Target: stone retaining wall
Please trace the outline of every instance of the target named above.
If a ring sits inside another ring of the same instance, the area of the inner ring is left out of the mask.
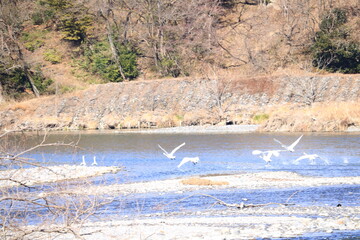
[[[358,100],[360,91],[360,75],[326,75],[324,76],[284,76],[217,80],[193,79],[171,79],[114,83],[93,86],[88,89],[67,95],[46,97],[16,104],[0,112],[1,119],[0,127],[31,130],[47,128],[60,129],[100,129],[146,127],[158,127],[205,124],[216,124],[224,121],[241,124],[251,124],[253,114],[266,107],[289,103],[309,104],[313,102],[332,101],[351,101]]]

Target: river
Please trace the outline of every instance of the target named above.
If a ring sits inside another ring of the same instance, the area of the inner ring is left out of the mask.
[[[79,149],[56,147],[39,148],[25,155],[43,164],[50,165],[71,164],[80,165],[83,155],[90,166],[95,155],[99,166],[123,166],[125,170],[107,178],[108,183],[125,183],[156,180],[162,180],[187,176],[229,174],[243,172],[276,171],[288,171],[310,176],[332,177],[349,176],[358,176],[360,171],[360,134],[350,133],[242,133],[227,134],[222,133],[214,134],[196,133],[174,134],[119,132],[66,132],[52,133],[48,135],[46,142],[78,142]],[[261,204],[269,202],[283,202],[292,195],[292,202],[300,206],[335,206],[339,204],[346,206],[358,206],[360,197],[360,186],[341,185],[340,186],[282,189],[248,190],[216,190],[198,191],[202,194],[210,194],[227,202],[237,202],[241,199],[247,198],[253,204]],[[126,216],[150,215],[158,212],[157,207],[162,204],[177,200],[181,197],[188,196],[195,193],[185,193],[180,196],[176,193],[162,194],[136,194],[127,198],[117,198],[110,206],[106,206],[101,215]],[[160,211],[172,213],[186,211],[192,212],[206,210],[211,204],[211,199],[199,198],[194,202],[192,197]],[[277,150],[282,149],[280,145],[274,138],[289,146],[303,134],[303,136],[295,148],[295,152],[281,152],[278,157],[273,156],[271,164],[267,165],[258,155],[253,155],[252,150]],[[27,138],[21,148],[25,149],[41,142],[43,138],[42,134],[26,134]],[[187,143],[176,152],[176,160],[166,159],[158,145],[169,151],[183,143]],[[179,168],[177,166],[183,157],[199,157],[200,161],[195,165],[188,163]],[[321,157],[312,162],[307,159],[296,162],[297,158],[304,154],[317,154]],[[360,236],[358,232],[346,236],[355,238]],[[329,236],[341,239],[341,234]]]
[[[305,134],[295,148],[295,152],[281,152],[279,157],[273,156],[271,164],[267,165],[259,156],[251,154],[253,150],[277,150],[282,149],[279,143],[275,142],[274,138],[279,140],[288,146],[303,134],[257,133],[227,134],[158,134],[136,133],[117,133],[105,132],[103,133],[52,133],[47,137],[47,142],[77,142],[82,149],[75,150],[70,148],[56,148],[52,147],[37,149],[26,156],[50,165],[69,164],[80,164],[84,155],[89,166],[92,162],[95,155],[99,166],[120,166],[126,168],[126,172],[119,173],[122,180],[127,182],[157,180],[195,175],[220,174],[239,172],[270,171],[291,171],[306,175],[331,177],[336,176],[357,176],[360,169],[360,134]],[[163,155],[159,145],[169,152],[174,148],[183,143],[187,143],[177,151],[175,160],[170,160]],[[188,162],[178,169],[177,166],[183,157],[199,157],[200,161],[196,166]],[[306,159],[300,161],[296,164],[295,160],[304,154],[318,154],[321,158],[316,159],[314,163]],[[29,137],[25,147],[29,147],[42,140],[42,136],[33,135]]]

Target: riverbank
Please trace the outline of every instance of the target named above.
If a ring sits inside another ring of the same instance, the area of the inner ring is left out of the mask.
[[[228,124],[241,125],[261,125],[260,131],[272,131],[295,132],[299,131],[316,132],[326,131],[330,132],[345,131],[349,128],[359,129],[360,123],[359,113],[360,106],[358,102],[360,89],[360,77],[356,75],[325,75],[291,76],[270,76],[254,78],[242,78],[231,80],[231,88],[220,90],[218,80],[194,79],[175,79],[113,83],[94,85],[87,89],[69,94],[43,97],[26,101],[0,106],[0,129],[31,131],[38,131],[42,129],[61,130],[100,130],[147,129],[186,126],[220,126]],[[321,85],[319,91],[302,87],[302,82],[307,83],[315,82]]]
[[[222,134],[241,133],[256,132],[259,127],[259,125],[252,124],[254,125],[213,125],[195,126],[191,126],[173,127],[167,128],[145,129],[138,129],[126,130],[120,131],[116,130],[115,133],[131,133],[162,134],[203,134],[201,133],[208,134],[215,134],[213,133]]]

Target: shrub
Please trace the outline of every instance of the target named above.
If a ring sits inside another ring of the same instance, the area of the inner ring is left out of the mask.
[[[54,18],[55,16],[55,14],[53,10],[49,9],[40,9],[32,14],[31,17],[32,21],[34,25],[40,25]]]
[[[32,89],[26,75],[22,68],[17,68],[10,71],[2,71],[3,68],[0,65],[0,77],[2,86],[5,94],[12,98],[21,99],[23,93],[26,92],[26,89]],[[36,68],[36,69],[32,71],[32,78],[37,89],[39,90],[40,94],[49,93],[49,86],[54,82],[50,79],[46,79],[41,72],[40,68]]]
[[[40,0],[39,3],[41,6],[47,5],[51,8],[57,11],[60,10],[64,10],[72,6],[71,1],[67,0]]]
[[[38,67],[37,67],[34,72],[33,76],[33,80],[36,87],[39,90],[40,94],[49,93],[54,93],[49,88],[53,81],[52,79],[46,79],[42,73],[41,69]]]
[[[88,14],[88,8],[81,4],[77,4],[76,2],[68,0],[42,0],[38,2],[44,13],[43,19],[46,19],[51,13],[51,17],[59,30],[61,30],[64,36],[63,39],[77,43],[77,44],[85,40],[88,35],[89,31],[92,29],[93,17],[92,15]],[[41,15],[37,14],[34,16],[37,21],[40,21],[40,16]]]
[[[253,121],[256,123],[262,123],[264,121],[269,119],[269,115],[267,114],[256,114],[258,115],[253,116]]]
[[[80,42],[84,41],[86,37],[89,30],[92,29],[92,24],[93,20],[91,16],[85,14],[85,15],[77,13],[69,13],[63,15],[60,20],[61,20],[61,24],[60,28],[62,31],[64,35],[63,39],[71,41]]]
[[[119,53],[120,62],[124,72],[124,74],[129,80],[134,79],[139,76],[139,72],[137,62],[137,58],[138,54],[136,49],[130,46],[122,44],[118,44],[117,46]]]
[[[164,57],[160,62],[160,71],[163,76],[168,76],[177,77],[181,74],[181,70],[177,62],[177,58],[175,56],[174,58],[168,57]]]
[[[85,50],[86,61],[82,66],[86,69],[94,73],[98,74],[107,81],[114,82],[119,82],[123,80],[118,67],[113,59],[110,47],[107,41],[101,41],[94,44],[90,47],[89,45]],[[139,73],[137,66],[137,52],[132,48],[122,44],[119,44],[116,46],[119,53],[120,63],[124,73],[125,77],[131,80],[137,77]]]
[[[67,93],[68,93],[72,92],[76,90],[74,86],[61,85],[60,87],[60,91],[62,94]]]
[[[24,47],[28,50],[32,52],[41,47],[44,45],[44,40],[46,37],[47,33],[48,32],[44,30],[44,31],[41,30],[39,31],[24,32],[21,37],[21,41],[24,42]]]
[[[25,92],[26,87],[27,85],[27,81],[25,73],[19,68],[13,69],[10,71],[3,71],[3,69],[1,65],[0,66],[0,75],[1,83],[3,90],[4,93],[12,98],[18,99],[21,97],[21,93]]]
[[[40,25],[44,23],[44,20],[42,15],[41,12],[34,12],[31,17],[32,21],[34,25]]]
[[[219,0],[220,7],[221,6],[225,8],[229,8],[230,9],[236,6],[237,2],[234,0]]]
[[[44,55],[44,60],[51,62],[52,64],[56,64],[61,62],[62,58],[61,54],[54,49],[49,49],[45,51],[43,55]]]
[[[335,30],[347,22],[347,18],[345,10],[337,8],[335,9],[323,17],[321,22],[320,25],[320,29],[322,32],[326,32],[329,33]]]
[[[330,72],[355,73],[360,73],[360,48],[359,43],[348,40],[349,32],[344,24],[347,22],[346,12],[341,9],[334,9],[333,11],[324,16],[320,24],[320,31],[316,33],[311,49],[313,60],[313,65],[321,69],[325,69]]]

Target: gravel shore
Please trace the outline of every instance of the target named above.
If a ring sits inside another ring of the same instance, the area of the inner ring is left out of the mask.
[[[123,195],[143,193],[168,193],[172,192],[179,193],[207,189],[224,189],[228,188],[249,189],[291,188],[294,187],[309,187],[324,186],[346,184],[360,184],[360,176],[354,177],[319,177],[303,176],[299,174],[290,172],[261,172],[257,173],[246,173],[230,175],[226,175],[189,178],[170,179],[168,180],[143,182],[120,184],[116,184],[98,187],[94,186],[87,189],[85,193],[117,195]],[[187,184],[186,180],[190,181]]]
[[[285,238],[316,235],[335,234],[340,231],[339,235],[346,231],[351,231],[359,237],[360,221],[360,207],[317,207],[267,207],[248,209],[237,209],[211,210],[203,212],[197,212],[192,214],[180,213],[177,217],[170,214],[159,214],[155,216],[150,215],[144,218],[135,218],[116,221],[90,222],[81,226],[80,232],[86,240],[107,239],[151,239],[155,240],[172,239],[261,239]],[[57,239],[75,239],[73,236],[69,235],[57,236]]]
[[[117,131],[115,132],[120,133],[147,133],[151,134],[155,133],[164,134],[171,134],[175,133],[178,134],[201,133],[217,133],[221,134],[226,133],[241,133],[254,132],[258,129],[259,125],[222,125],[224,126],[216,125],[204,125],[202,126],[192,126],[174,127],[168,128],[146,129],[140,129]]]
[[[92,177],[98,176],[110,173],[116,173],[122,169],[115,167],[89,166],[63,165],[58,166],[38,167],[15,169],[0,171],[0,178],[3,181],[0,181],[0,188],[18,186],[22,185],[31,186],[39,184],[55,182],[60,181],[69,180]]]
[[[199,211],[164,212],[160,210],[154,213],[124,216],[117,220],[104,219],[99,221],[87,222],[76,227],[83,238],[87,240],[98,239],[198,239],[243,239],[266,238],[287,238],[315,234],[334,234],[338,231],[354,231],[355,236],[360,236],[360,206],[304,206],[298,205],[290,206],[276,205],[254,206],[248,205],[244,208],[230,207],[217,208]],[[290,172],[261,172],[257,173],[242,173],[231,175],[206,176],[124,184],[116,184],[105,186],[89,186],[89,188],[76,190],[72,193],[94,194],[114,196],[143,193],[177,193],[182,194],[204,189],[272,189],[298,187],[305,187],[360,184],[360,177],[309,177]],[[73,170],[70,175],[76,172],[87,172],[91,175],[115,171],[112,167],[99,172],[100,167],[91,167],[71,166],[66,165],[51,169],[58,172],[62,169],[66,171]],[[40,238],[75,239],[74,235],[67,234],[63,235],[53,235],[45,231],[31,235],[32,239]],[[45,176],[42,171],[33,174]]]

